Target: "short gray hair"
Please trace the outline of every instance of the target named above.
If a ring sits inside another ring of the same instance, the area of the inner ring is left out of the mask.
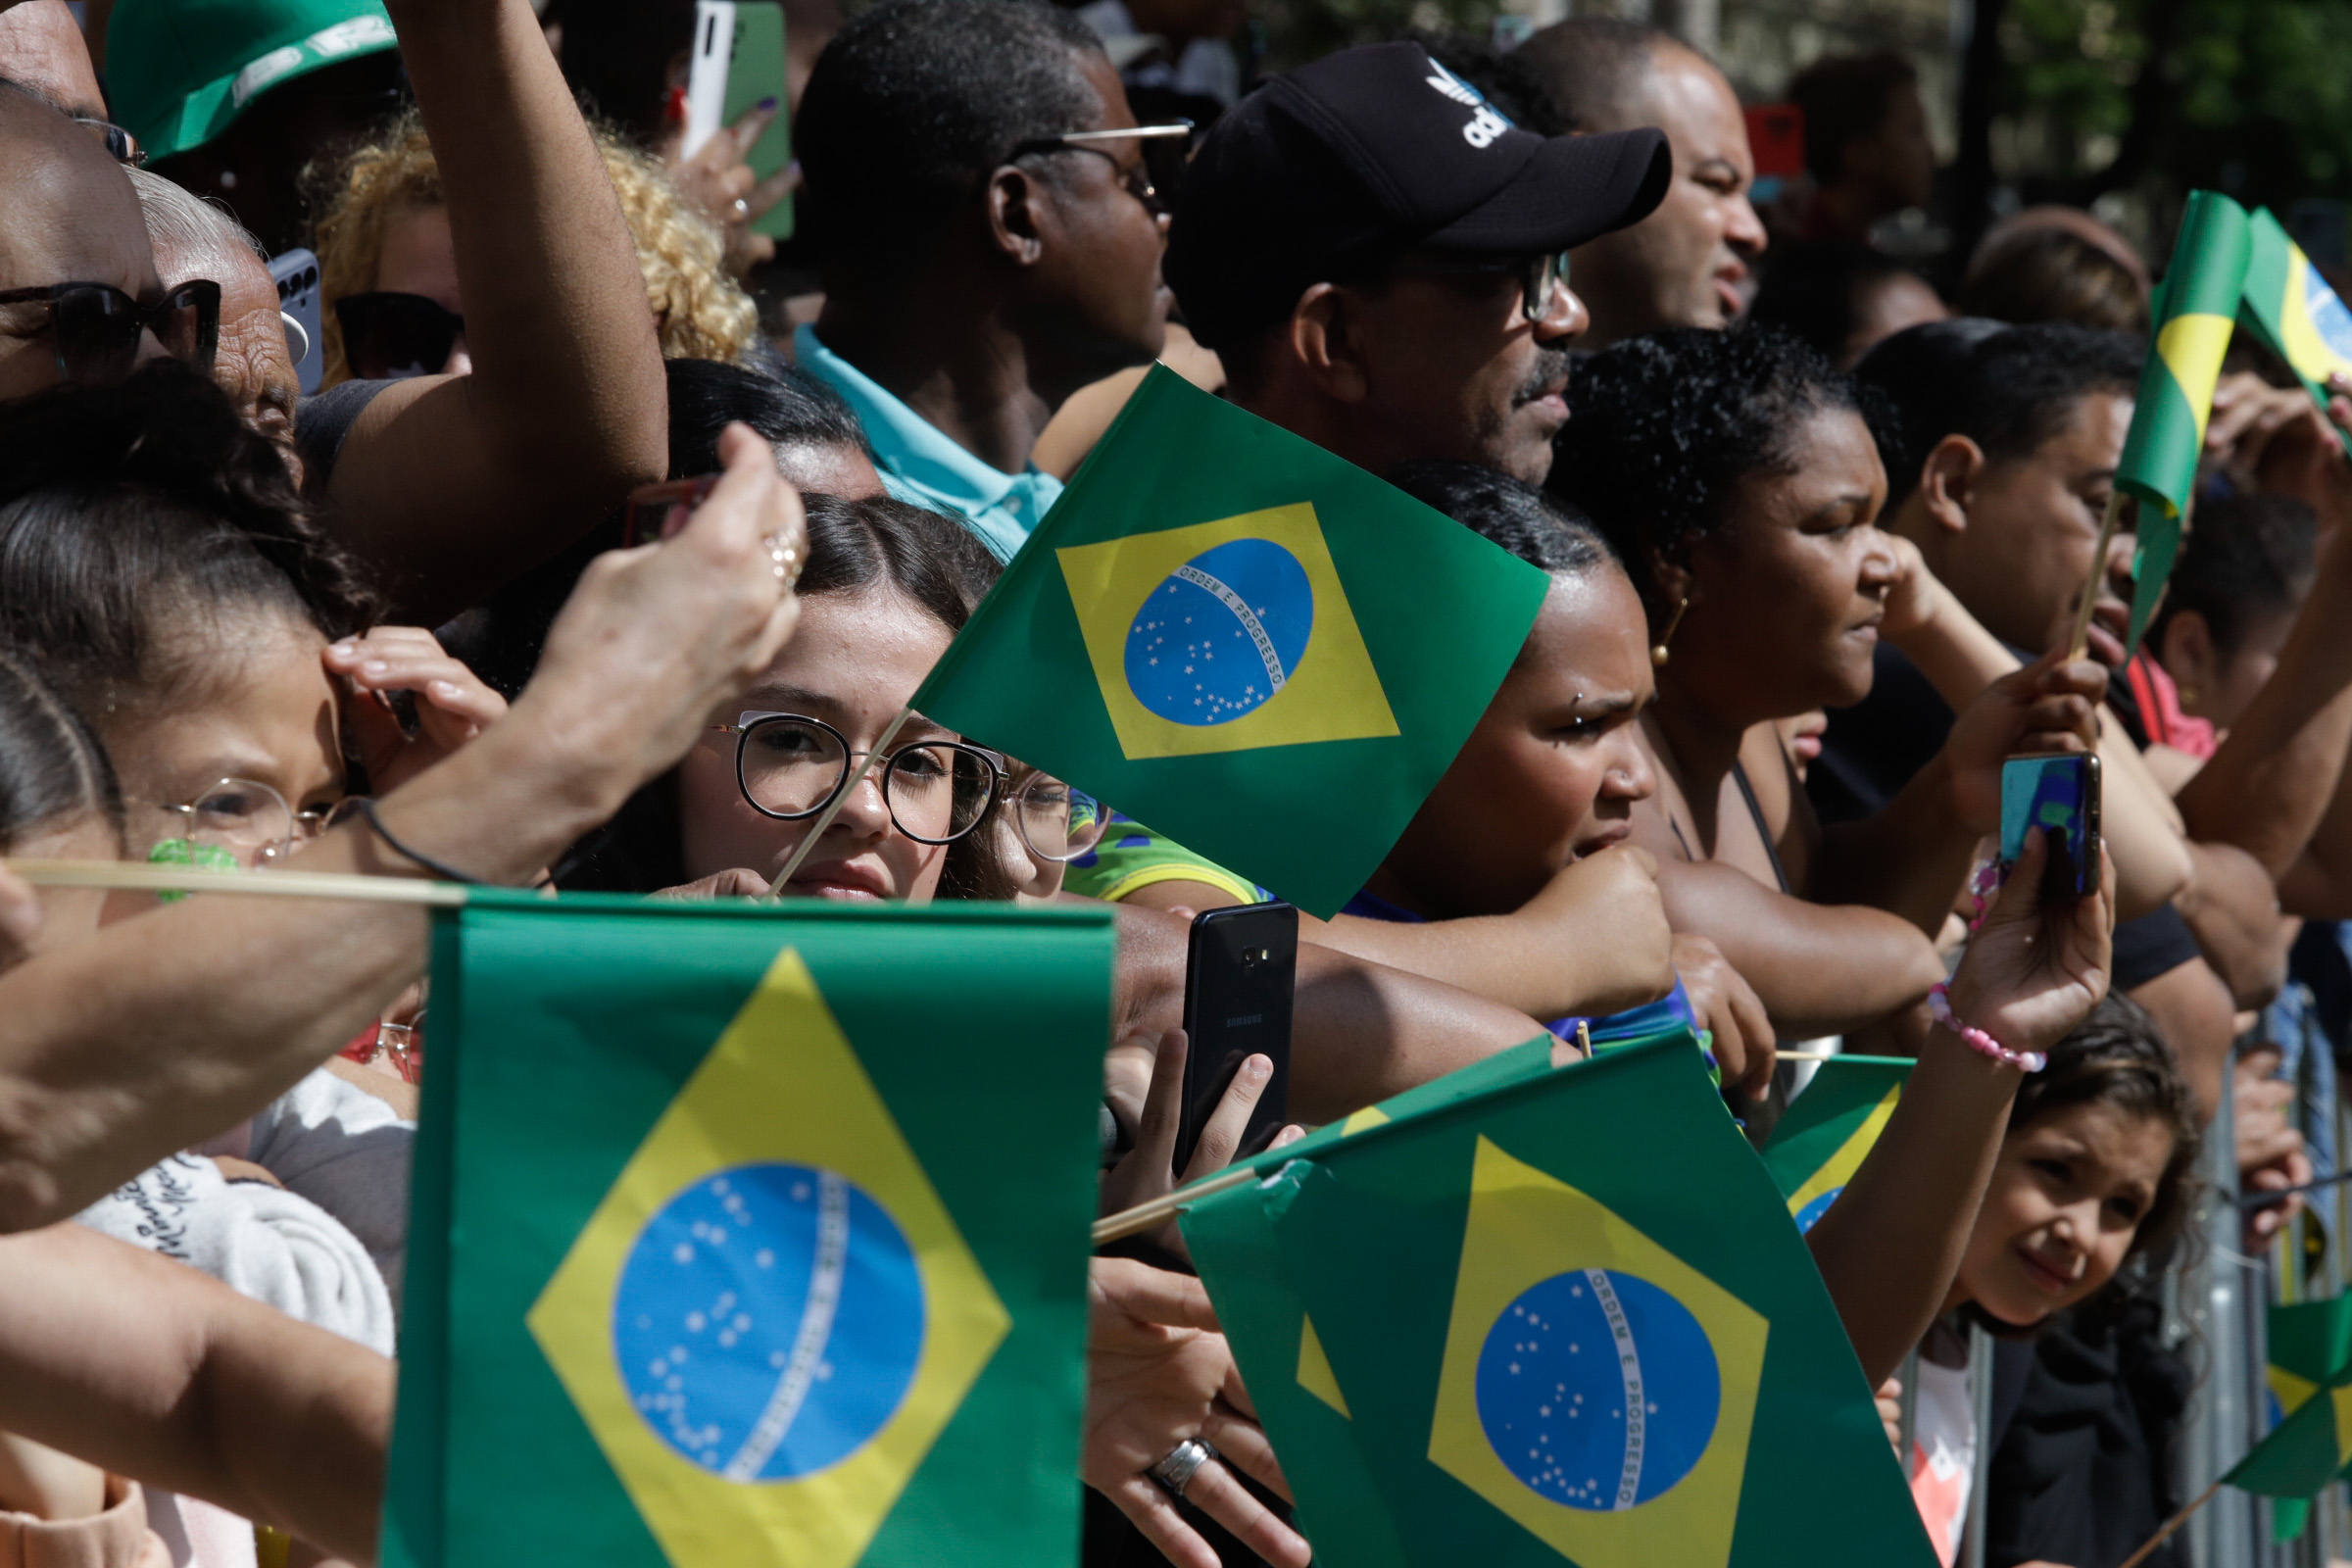
[[[223,208],[143,169],[126,168],[152,241],[185,252],[199,252],[222,247],[243,248],[266,265],[270,259],[268,250]]]

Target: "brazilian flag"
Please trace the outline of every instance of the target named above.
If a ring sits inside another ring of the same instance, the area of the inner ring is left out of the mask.
[[[1763,1160],[1800,1232],[1809,1231],[1837,1199],[1877,1141],[1892,1113],[1913,1062],[1908,1058],[1838,1055],[1825,1059],[1807,1086],[1792,1102],[1762,1150]]]
[[[2203,190],[2191,192],[2160,296],[2156,329],[2138,385],[2133,415],[2115,481],[2118,489],[2140,500],[2129,644],[2134,650],[2160,600],[2182,535],[2214,392],[2246,286],[2252,232],[2247,213],[2229,197]]]
[[[2274,1427],[2296,1413],[2312,1396],[2352,1373],[2352,1297],[2270,1306],[2267,1317],[2268,1367],[2267,1380]],[[2274,1539],[2290,1541],[2300,1534],[2309,1512],[2306,1498],[2278,1498],[2273,1505]],[[2336,1418],[2342,1430],[2352,1432],[2340,1409]]]
[[[926,717],[1044,768],[1317,915],[1330,916],[1363,885],[1466,739],[1519,652],[1548,588],[1548,577],[1358,467],[1155,367],[912,701]]]
[[[1183,1231],[1298,1500],[1299,1526],[1331,1568],[1575,1567],[1809,1568],[1823,1560],[1825,1521],[1835,1521],[1839,1560],[1927,1568],[1936,1560],[1837,1315],[1780,1196],[1736,1129],[1687,1036],[1511,1080],[1355,1131],[1247,1184],[1200,1199],[1183,1215]]]
[[[2239,319],[2293,368],[2312,396],[2325,407],[2328,376],[2338,373],[2352,375],[2352,314],[2277,219],[2265,208],[2250,218],[2249,261]],[[2352,433],[2338,432],[2339,438],[2352,447]]]
[[[1069,1562],[1076,1547],[1088,1235],[1097,1200],[1097,1113],[1115,942],[1104,910],[715,905],[486,894],[439,916],[433,952],[433,1059],[416,1153],[398,1410],[381,1554],[388,1567],[822,1568]]]

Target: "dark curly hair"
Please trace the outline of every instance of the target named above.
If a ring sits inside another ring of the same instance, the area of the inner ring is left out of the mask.
[[[121,836],[123,808],[117,780],[105,751],[81,717],[30,665],[0,649],[0,851],[7,851],[44,827],[93,815],[103,818]]]
[[[1796,337],[1779,328],[1753,326],[1725,331],[1679,327],[1626,340],[1586,361],[1576,371],[1569,393],[1572,416],[1557,437],[1548,492],[1589,514],[1628,568],[1656,628],[1667,610],[1650,562],[1680,562],[1693,539],[1726,524],[1729,502],[1740,481],[1752,473],[1793,474],[1805,456],[1795,445],[1797,427],[1817,411],[1843,410],[1860,415],[1882,446],[1892,417],[1887,405]]]
[[[213,382],[166,360],[112,387],[65,386],[0,410],[0,640],[35,664],[94,723],[122,707],[150,707],[201,691],[213,651],[187,635],[232,611],[259,608],[282,612],[331,640],[366,629],[376,608],[349,558],[326,538],[297,491],[277,446],[247,428]]]

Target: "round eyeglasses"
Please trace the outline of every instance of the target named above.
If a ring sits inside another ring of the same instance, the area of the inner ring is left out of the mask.
[[[1007,804],[1024,844],[1042,858],[1063,862],[1084,854],[1100,839],[1108,813],[1092,798],[1045,775],[1035,774],[1008,790],[1009,766],[1003,755],[959,741],[927,741],[907,744],[879,759],[873,770],[897,830],[913,841],[933,845],[952,843],[970,833],[1000,801]],[[869,754],[853,750],[834,726],[809,716],[754,710],[741,713],[734,724],[712,726],[715,732],[736,734],[736,771],[741,794],[754,808],[776,820],[801,821],[821,814],[846,785],[858,760]]]
[[[176,831],[164,835],[150,851],[150,858],[227,868],[228,863],[248,869],[280,861],[302,845],[347,820],[358,808],[361,797],[350,797],[327,808],[295,810],[272,786],[253,780],[223,778],[186,803],[162,803],[158,808]]]

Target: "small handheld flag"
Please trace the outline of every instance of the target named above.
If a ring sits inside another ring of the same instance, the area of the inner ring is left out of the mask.
[[[1908,1059],[1833,1054],[1825,1058],[1812,1080],[1790,1103],[1761,1152],[1765,1166],[1784,1196],[1800,1232],[1809,1231],[1844,1188],[1882,1133],[1894,1108],[1913,1062]]]
[[[477,890],[436,927],[436,1048],[416,1154],[398,1410],[381,1556],[393,1568],[473,1568],[548,1559],[594,1568],[892,1568],[941,1562],[1021,1565],[1069,1561],[1078,1527],[1076,1488],[1017,1456],[1076,1449],[1083,1394],[1086,1235],[1096,1200],[1101,1051],[1107,1032],[1113,933],[1100,911],[1013,911],[998,905],[865,909],[537,898]]]
[[[2268,209],[2255,211],[2250,220],[2249,259],[2240,318],[2293,368],[2311,396],[2324,407],[2328,397],[2328,383],[2331,375],[2352,375],[2352,313]],[[2352,432],[2338,431],[2339,439],[2352,448]]]
[[[2134,650],[2160,600],[2182,535],[2215,389],[2246,286],[2252,230],[2245,211],[2225,195],[2203,190],[2191,192],[2162,289],[2161,310],[2136,394],[2133,415],[2115,481],[2118,493],[2132,495],[2141,502],[2133,572],[2135,589],[2127,643]],[[2104,556],[2093,562],[2093,573],[2104,571]]]
[[[2352,1372],[2352,1298],[2340,1298],[2270,1306],[2267,1313],[2268,1384],[2274,1427],[2295,1413],[2314,1395]],[[2281,1497],[2273,1502],[2273,1539],[2289,1540],[2299,1535],[2308,1515],[2307,1499]]]
[[[1821,1520],[1833,1517],[1856,1560],[1923,1568],[1936,1560],[1834,1308],[1779,1196],[1734,1126],[1687,1035],[1515,1078],[1362,1127],[1256,1180],[1201,1198],[1185,1210],[1182,1228],[1298,1501],[1300,1528],[1333,1568],[1434,1568],[1461,1563],[1590,1568],[1793,1568],[1821,1560]]]
[[[1359,890],[1456,754],[1518,654],[1549,585],[1545,575],[1346,461],[1196,388],[1163,367],[1154,368],[911,703],[930,719],[1034,763],[1317,915],[1329,916]]]

